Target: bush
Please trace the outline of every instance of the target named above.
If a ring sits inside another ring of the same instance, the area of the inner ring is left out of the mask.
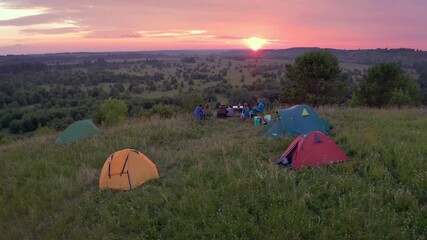
[[[11,137],[5,137],[7,136],[0,135],[0,145],[4,144],[8,144],[14,141],[14,139],[9,138]]]
[[[392,94],[391,98],[389,102],[390,105],[399,106],[399,107],[405,105],[410,105],[412,101],[407,91],[403,91],[400,87],[399,89],[395,89]]]
[[[383,63],[381,64],[375,65],[369,68],[368,73],[363,78],[358,89],[356,91],[354,95],[362,105],[377,107],[380,107],[388,105],[396,105],[400,106],[405,105],[417,105],[421,103],[422,97],[418,83],[407,74],[395,63]]]
[[[53,129],[49,127],[45,126],[41,127],[38,127],[35,132],[35,134],[36,136],[49,135],[57,132]]]
[[[364,105],[363,104],[363,102],[357,94],[353,93],[351,99],[348,101],[347,102],[348,105],[352,107],[356,107]]]
[[[193,111],[195,107],[199,104],[203,104],[204,103],[204,99],[202,95],[202,94],[194,92],[188,92],[179,96],[179,99],[180,105],[184,110],[189,112]]]
[[[97,113],[96,117],[96,121],[101,124],[104,125],[113,125],[119,123],[123,121],[127,118],[128,108],[125,102],[121,100],[109,98],[103,102],[100,108]]]
[[[175,116],[176,114],[176,112],[172,106],[161,104],[159,104],[154,106],[149,110],[142,110],[139,115],[142,117],[148,118],[154,115],[156,115],[160,117],[161,118],[171,118]]]

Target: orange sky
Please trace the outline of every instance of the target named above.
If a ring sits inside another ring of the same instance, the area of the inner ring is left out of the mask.
[[[352,49],[363,48],[397,48],[401,47],[427,50],[427,32],[424,27],[427,20],[427,0],[361,0],[357,1],[343,0],[192,0],[185,1],[169,0],[75,0],[71,1],[53,0],[1,0],[0,5],[0,55],[15,54],[84,51],[119,51],[177,49],[231,49],[247,47],[247,38],[256,37],[263,39],[264,48],[321,47]]]

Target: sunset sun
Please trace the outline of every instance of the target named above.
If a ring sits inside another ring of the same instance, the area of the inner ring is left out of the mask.
[[[255,51],[259,50],[260,49],[265,45],[269,43],[270,42],[266,39],[255,37],[244,38],[243,40],[246,46]]]

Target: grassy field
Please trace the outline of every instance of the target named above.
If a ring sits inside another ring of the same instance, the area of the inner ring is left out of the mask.
[[[291,144],[292,138],[268,139],[261,137],[261,130],[248,123],[242,123],[235,119],[220,120],[212,119],[197,125],[188,115],[170,119],[133,119],[122,125],[105,130],[103,136],[64,146],[53,145],[56,135],[36,137],[0,146],[0,223],[1,239],[214,239],[400,239],[426,239],[427,232],[427,109],[356,109],[322,108],[318,112],[335,126],[331,136],[351,158],[349,162],[316,168],[308,168],[296,171],[274,165],[273,161]],[[129,192],[98,191],[98,177],[105,159],[113,152],[124,148],[133,148],[142,151],[157,165],[161,178]]]

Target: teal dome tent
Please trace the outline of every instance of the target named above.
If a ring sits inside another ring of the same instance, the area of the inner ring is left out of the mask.
[[[263,128],[264,136],[269,137],[291,136],[295,136],[309,133],[315,131],[319,131],[324,133],[328,135],[330,134],[329,130],[332,125],[318,115],[317,112],[308,106],[304,105],[297,105],[287,109],[282,109],[277,111],[277,119],[271,122]]]
[[[88,137],[100,135],[101,133],[100,129],[96,127],[96,126],[91,119],[86,119],[88,120],[83,120],[77,121],[68,126],[61,134],[56,140],[55,143],[60,144],[66,144],[74,142]]]

